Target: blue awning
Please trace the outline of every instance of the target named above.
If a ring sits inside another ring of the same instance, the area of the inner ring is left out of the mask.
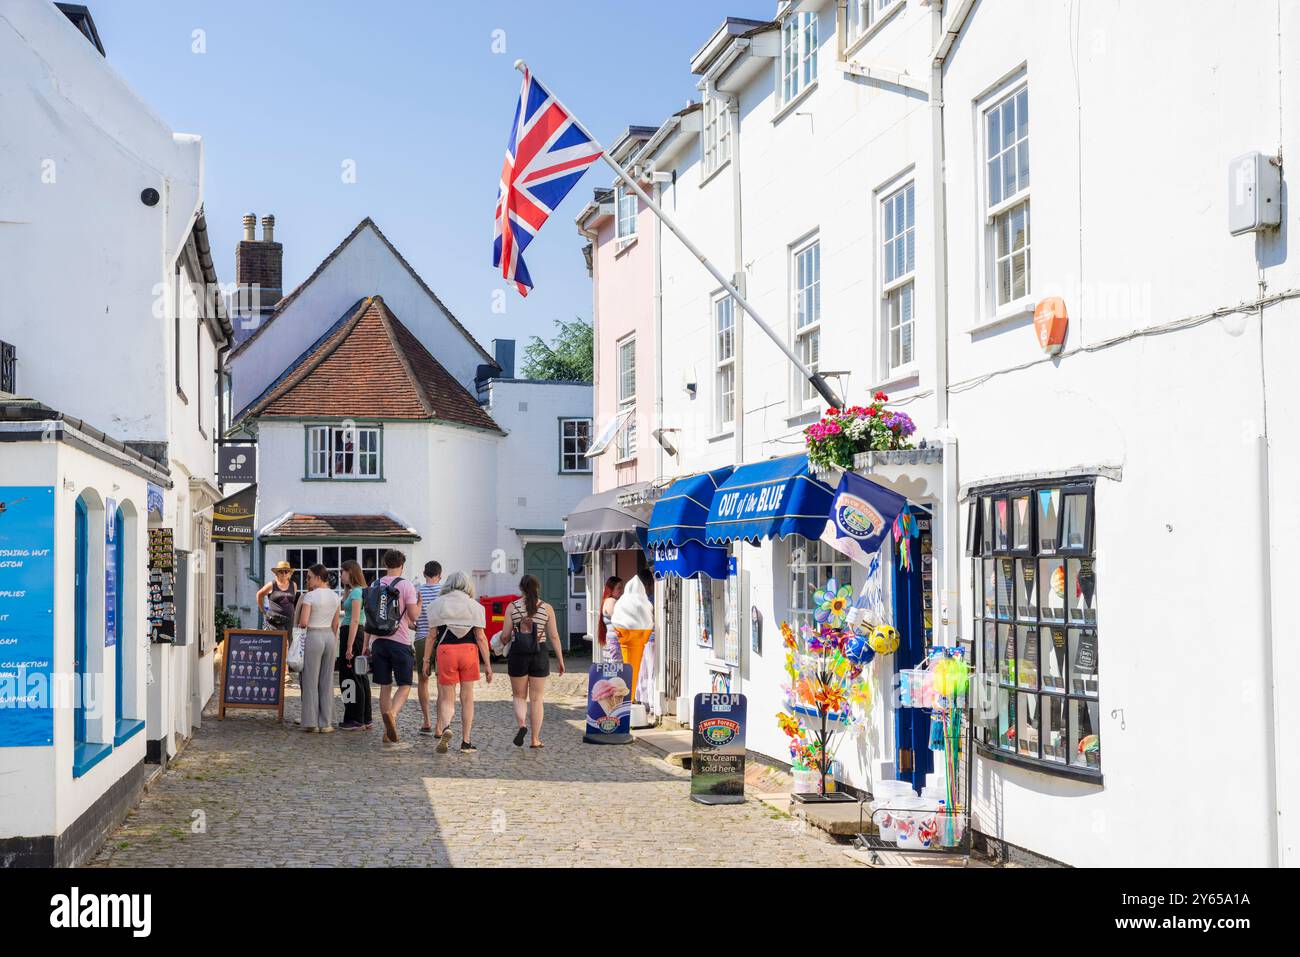
[[[651,547],[666,545],[679,546],[690,541],[703,542],[707,518],[716,491],[732,474],[733,466],[726,466],[712,471],[679,478],[670,485],[656,501],[648,523],[647,545]]]
[[[753,541],[771,537],[783,538],[796,533],[812,539],[820,538],[830,513],[834,490],[811,475],[806,455],[801,454],[738,467],[716,492],[706,522],[705,541],[715,543],[739,539]]]
[[[710,547],[697,540],[690,540],[679,545],[663,545],[652,547],[649,553],[653,561],[653,574],[658,579],[672,576],[688,579],[702,575],[720,581],[728,576],[730,557],[727,547]]]

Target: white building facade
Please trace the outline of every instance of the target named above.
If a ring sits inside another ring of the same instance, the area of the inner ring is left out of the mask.
[[[39,2],[9,2],[0,7],[0,78],[6,104],[0,151],[13,159],[0,170],[0,263],[0,329],[8,403],[2,481],[14,499],[16,485],[54,490],[54,574],[50,665],[56,675],[102,691],[95,707],[69,699],[55,705],[50,744],[0,748],[0,827],[0,845],[12,840],[18,858],[32,863],[79,863],[129,808],[144,780],[143,762],[166,763],[197,728],[214,686],[210,506],[217,499],[211,443],[221,428],[216,396],[219,362],[233,335],[217,287],[202,209],[203,153],[199,137],[174,133],[128,88],[106,60],[88,13]],[[146,606],[147,546],[154,531],[165,535],[176,587],[167,608]],[[155,640],[151,612],[168,615],[168,640]]]
[[[1228,209],[1244,191],[1234,158],[1255,151],[1277,158],[1294,129],[1290,79],[1278,58],[1298,25],[1290,8],[1239,5],[1229,18],[1178,32],[1178,52],[1168,45],[1175,4],[1098,7],[1062,3],[816,2],[779,3],[774,21],[728,20],[692,60],[705,103],[698,133],[670,120],[631,162],[647,182],[665,178],[663,206],[806,363],[828,376],[847,404],[865,404],[878,389],[915,421],[923,453],[862,464],[868,474],[908,496],[924,524],[924,644],[966,646],[988,687],[973,750],[973,825],[993,849],[1072,864],[1262,865],[1295,862],[1296,770],[1293,703],[1278,689],[1296,654],[1284,641],[1279,589],[1296,562],[1279,545],[1300,526],[1288,496],[1300,459],[1290,418],[1298,393],[1284,372],[1296,284],[1282,226],[1231,236]],[[677,477],[803,453],[803,429],[825,410],[782,354],[671,236],[660,249],[662,418],[650,427],[677,430],[658,486]],[[732,614],[763,623],[761,644],[744,624],[734,647],[720,646],[725,614],[714,596],[706,648],[697,580],[669,584],[675,611],[660,619],[660,639],[682,643],[681,710],[692,694],[726,686],[749,696],[748,748],[776,760],[788,759],[785,739],[769,716],[781,709],[784,656],[776,626],[809,618],[812,589],[830,576],[862,586],[864,569],[814,540],[795,535],[729,546],[738,566]],[[891,698],[895,663],[879,655],[872,666],[878,696],[866,733],[841,747],[840,776],[853,788],[905,774],[924,760]],[[1056,296],[1069,319],[1062,352],[1045,356],[1032,322],[1036,305]],[[1185,840],[1229,804],[1249,810],[1231,842]],[[1202,521],[1207,496],[1235,519],[1230,527]],[[1163,804],[1170,782],[1217,782]],[[1135,91],[1159,98],[1161,109],[1133,111]],[[1139,172],[1133,158],[1159,155],[1161,169]],[[1150,830],[1152,800],[1159,800],[1164,826]],[[1193,123],[1211,101],[1224,110]]]

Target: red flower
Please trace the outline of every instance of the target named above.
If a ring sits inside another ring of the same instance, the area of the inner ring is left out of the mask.
[[[882,391],[877,391],[873,397],[875,400],[883,402],[888,400],[888,396]]]
[[[878,413],[878,409],[874,407],[867,409],[866,414],[871,417],[875,417]]]

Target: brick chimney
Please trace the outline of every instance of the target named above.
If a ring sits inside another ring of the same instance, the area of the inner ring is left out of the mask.
[[[252,334],[270,313],[283,294],[282,281],[282,245],[274,240],[275,217],[271,215],[262,216],[262,240],[255,239],[256,215],[251,213],[243,216],[243,238],[237,243],[235,279],[238,286],[237,302],[238,312],[235,324],[236,339],[242,341]]]

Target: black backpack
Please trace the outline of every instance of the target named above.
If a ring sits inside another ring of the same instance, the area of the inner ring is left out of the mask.
[[[397,630],[403,614],[401,595],[398,585],[403,579],[395,578],[385,585],[381,579],[377,579],[366,589],[364,598],[365,630],[369,634],[380,637],[391,637]]]

